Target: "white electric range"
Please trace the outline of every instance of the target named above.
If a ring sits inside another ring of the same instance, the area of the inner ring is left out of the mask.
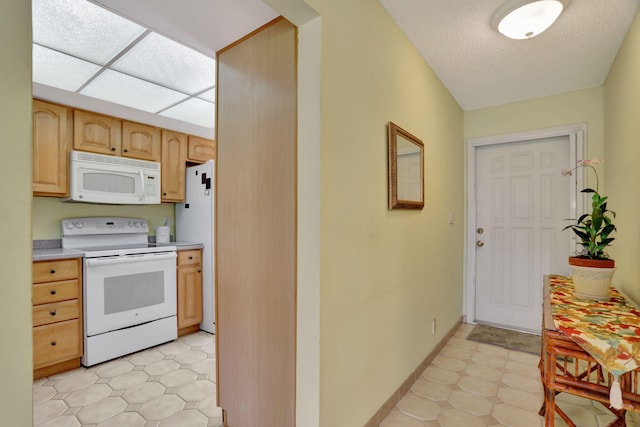
[[[177,339],[176,266],[176,246],[148,244],[148,225],[146,220],[138,218],[104,217],[62,219],[62,248],[84,251],[83,285],[84,353],[81,364],[89,366],[172,340]]]

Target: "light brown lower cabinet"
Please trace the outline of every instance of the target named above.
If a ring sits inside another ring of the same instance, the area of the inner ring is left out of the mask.
[[[196,249],[194,250],[188,250],[178,251],[177,272],[177,310],[178,336],[180,336],[198,331],[203,318],[202,293],[202,249]]]
[[[39,378],[72,369],[80,366],[80,359],[83,353],[82,336],[82,274],[81,259],[70,259],[33,262],[33,286],[32,293],[33,315],[33,351],[34,379]]]

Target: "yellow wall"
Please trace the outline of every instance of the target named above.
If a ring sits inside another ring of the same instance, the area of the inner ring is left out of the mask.
[[[0,216],[0,235],[2,239],[0,258],[0,334],[3,344],[0,353],[0,410],[3,426],[32,426],[32,353],[31,312],[31,99],[31,2],[22,0],[7,0],[2,2],[0,17],[0,55],[2,62],[0,77],[0,137],[2,152],[0,159],[0,175],[2,182],[0,189],[0,198],[2,205]]]
[[[640,15],[637,15],[604,85],[605,130],[605,173],[607,181],[606,193],[609,197],[609,208],[618,213],[615,221],[618,231],[609,253],[616,261],[617,270],[613,282],[635,301],[640,303],[640,264],[637,260],[640,256],[640,198],[638,190],[640,179],[640,123],[638,115],[640,108],[640,57]]]
[[[174,237],[174,204],[164,203],[160,205],[147,205],[143,206],[129,205],[107,205],[80,203],[62,203],[59,198],[35,197],[33,201],[32,218],[32,231],[34,240],[49,239],[61,239],[61,229],[60,220],[65,218],[99,216],[112,216],[135,217],[147,219],[149,226],[149,235],[155,235],[155,227],[163,224],[165,217],[171,217],[171,233]]]
[[[320,426],[355,426],[364,424],[461,317],[463,250],[463,126],[461,109],[379,3],[371,0],[307,1],[322,17],[321,205],[320,374]],[[390,120],[422,139],[425,144],[426,179],[425,206],[423,211],[387,210],[387,149],[386,124]],[[438,319],[438,333],[433,337],[430,331],[432,318]],[[457,217],[455,224],[448,225],[448,210]]]
[[[582,90],[494,107],[464,112],[464,139],[505,134],[582,123],[587,123],[587,157],[604,156],[603,93],[602,86]]]

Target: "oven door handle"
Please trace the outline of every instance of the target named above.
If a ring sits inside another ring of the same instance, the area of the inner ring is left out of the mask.
[[[164,252],[160,253],[156,253],[135,255],[129,255],[112,257],[98,258],[86,259],[85,262],[87,266],[99,266],[129,263],[151,261],[157,261],[168,260],[177,258],[176,252]]]

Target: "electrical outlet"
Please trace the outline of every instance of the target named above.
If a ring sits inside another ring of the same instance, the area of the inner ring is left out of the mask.
[[[432,335],[435,335],[436,331],[436,319],[435,317],[432,321],[432,332],[431,330]]]

